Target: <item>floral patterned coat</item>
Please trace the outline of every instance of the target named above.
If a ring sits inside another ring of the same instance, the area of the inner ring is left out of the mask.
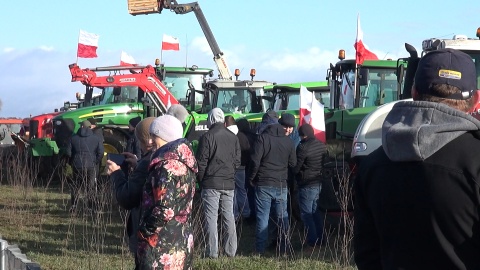
[[[193,261],[193,231],[191,222],[192,204],[195,191],[195,175],[198,170],[196,161],[190,143],[184,139],[170,142],[156,150],[153,154],[149,167],[149,175],[144,187],[142,202],[142,216],[138,233],[139,243],[137,253],[139,261],[139,269],[191,269]]]

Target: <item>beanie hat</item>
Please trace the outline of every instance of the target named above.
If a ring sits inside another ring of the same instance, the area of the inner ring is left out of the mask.
[[[135,117],[129,120],[129,124],[133,127],[135,128],[138,123],[142,120],[141,117],[137,116],[139,117]]]
[[[224,123],[224,112],[219,108],[213,108],[208,114],[207,123],[207,127],[210,128],[213,124],[218,123]]]
[[[281,116],[281,117],[278,122],[280,124],[283,126],[290,127],[295,127],[295,119],[294,115],[293,115],[289,113],[283,113]]]
[[[298,132],[299,132],[299,136],[304,137],[302,136],[307,136],[309,138],[314,138],[314,132],[313,127],[309,124],[306,123],[299,127]]]
[[[443,49],[429,52],[420,59],[415,76],[415,88],[419,94],[425,94],[450,99],[463,100],[471,98],[474,92],[477,88],[476,81],[476,72],[475,65],[471,57],[465,53],[454,49]],[[444,84],[457,87],[462,91],[448,96],[438,96],[438,93],[434,93],[430,87],[434,84]]]
[[[148,117],[139,122],[135,128],[135,136],[140,142],[141,143],[147,146],[150,138],[150,126],[152,122],[157,118],[154,117]]]
[[[153,120],[151,124],[149,129],[150,133],[158,137],[167,142],[170,142],[182,138],[183,134],[183,128],[182,124],[178,119],[173,116],[169,115],[163,115]]]
[[[82,127],[89,128],[91,127],[91,123],[87,120],[84,120],[82,123]]]
[[[183,105],[179,104],[173,104],[175,105],[171,105],[167,110],[166,114],[171,115],[177,118],[180,122],[184,123],[186,119],[189,114],[187,110]]]

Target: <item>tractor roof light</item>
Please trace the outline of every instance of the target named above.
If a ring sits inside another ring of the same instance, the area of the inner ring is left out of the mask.
[[[107,82],[109,83],[113,83],[115,81],[114,77],[110,76],[109,75],[106,79]]]
[[[240,77],[240,70],[239,69],[235,69],[234,75],[238,77],[239,75]]]
[[[341,49],[340,51],[339,49],[338,56],[338,57],[340,60],[344,60],[345,58],[345,50]]]
[[[160,59],[156,58],[158,59],[155,59],[155,66],[159,66],[160,64]]]
[[[255,69],[251,69],[250,72],[250,76],[253,81],[253,77],[254,78],[256,74],[256,70]]]
[[[476,33],[476,37],[480,38],[480,26],[478,29],[477,27]]]

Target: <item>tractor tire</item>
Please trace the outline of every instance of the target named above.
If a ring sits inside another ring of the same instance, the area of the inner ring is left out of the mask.
[[[110,130],[106,130],[103,134],[104,134],[104,154],[100,167],[100,171],[102,176],[106,175],[105,174],[105,167],[108,153],[112,153],[119,154],[125,151],[128,139],[125,134],[122,134],[118,132],[111,132]]]

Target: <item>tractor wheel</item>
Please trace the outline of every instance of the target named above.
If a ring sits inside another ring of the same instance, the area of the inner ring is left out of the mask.
[[[125,151],[126,145],[128,138],[123,134],[116,132],[104,132],[104,157],[103,155],[100,171],[104,176],[105,174],[105,167],[107,158],[106,158],[108,153],[113,153],[117,154],[121,153]]]

